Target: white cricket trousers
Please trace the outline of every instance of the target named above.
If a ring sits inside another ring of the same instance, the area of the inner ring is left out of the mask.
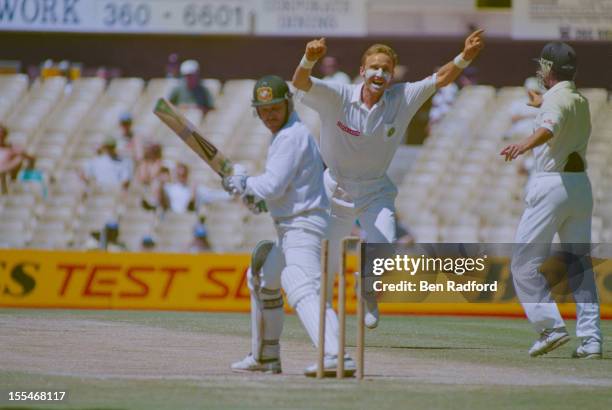
[[[358,221],[366,236],[366,241],[372,243],[393,243],[396,239],[396,219],[394,202],[398,191],[387,177],[371,181],[345,181],[331,175],[329,168],[324,175],[325,188],[330,201],[330,216],[327,237],[329,241],[328,288],[328,294],[331,301],[335,275],[340,269],[340,244],[342,239],[351,233],[356,221]]]
[[[516,234],[511,269],[516,291],[528,318],[539,334],[546,329],[556,328],[566,326],[552,297],[546,278],[540,273],[539,268],[547,258],[555,233],[558,233],[561,244],[566,244],[570,247],[587,248],[591,241],[591,224],[593,204],[591,184],[586,173],[568,173],[549,172],[535,174],[529,182],[525,198],[526,208],[521,218]],[[579,283],[573,284],[573,297],[576,302],[577,320],[577,337],[588,338],[601,342],[600,313],[593,270],[589,260],[587,268]]]

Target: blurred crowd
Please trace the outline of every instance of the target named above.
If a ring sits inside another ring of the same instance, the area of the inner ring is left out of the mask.
[[[142,192],[141,205],[143,211],[154,213],[161,219],[168,213],[178,214],[193,213],[198,215],[198,222],[193,226],[191,241],[184,251],[189,252],[208,251],[210,247],[205,221],[205,217],[202,213],[203,205],[214,202],[233,200],[226,192],[192,183],[188,164],[164,159],[163,148],[152,136],[139,133],[133,127],[134,119],[131,112],[123,112],[118,118],[113,132],[107,134],[92,157],[84,161],[78,172],[79,178],[85,186],[84,195],[93,192],[105,192],[127,196],[127,191],[136,187],[138,192]],[[8,194],[10,184],[36,184],[41,186],[36,189],[45,200],[49,184],[63,184],[36,168],[36,157],[26,148],[9,142],[10,129],[0,122],[0,194]],[[194,60],[186,60],[179,64],[177,54],[172,54],[168,59],[166,76],[170,78],[176,77],[180,80],[166,97],[174,104],[183,108],[197,107],[205,114],[214,108],[214,101],[211,93],[205,86],[201,77],[199,63]],[[117,218],[111,218],[99,230],[93,231],[85,247],[91,249],[97,248],[112,251],[119,251],[127,249],[120,241],[120,225]],[[38,71],[31,69],[29,75],[39,75],[41,82],[50,77],[63,76],[67,79],[65,93],[71,93],[71,82],[81,76],[82,65],[63,61],[58,63],[48,60],[42,63]],[[141,250],[146,251],[158,250],[158,238],[146,234],[142,239]],[[102,67],[95,72],[96,76],[109,80],[109,71]]]

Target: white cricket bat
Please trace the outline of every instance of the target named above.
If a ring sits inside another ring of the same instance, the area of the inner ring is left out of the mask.
[[[233,174],[233,163],[226,157],[208,140],[203,135],[177,108],[164,98],[160,98],[155,105],[154,113],[173,131],[201,158],[222,178]]]

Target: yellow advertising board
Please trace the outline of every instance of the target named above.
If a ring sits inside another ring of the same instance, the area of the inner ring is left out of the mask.
[[[0,305],[5,306],[112,309],[204,310],[211,311],[247,311],[249,304],[248,290],[245,280],[249,259],[248,255],[222,254],[207,254],[193,255],[171,254],[40,251],[13,250],[0,252],[0,287],[4,289],[0,298]]]
[[[246,280],[246,274],[250,258],[248,254],[197,254],[116,253],[18,250],[0,250],[0,307],[63,308],[86,309],[129,309],[245,312],[249,311],[249,296]],[[522,306],[515,302],[493,303],[423,303],[383,303],[380,307],[383,313],[398,314],[467,315],[490,315],[523,316]],[[604,271],[598,272],[598,286],[602,300],[602,318],[612,318],[612,267],[604,263]],[[353,313],[355,308],[354,277],[351,273],[347,278],[347,310]],[[572,316],[576,313],[572,304],[564,304],[559,307],[564,315]],[[348,271],[355,272],[355,259],[349,259]]]

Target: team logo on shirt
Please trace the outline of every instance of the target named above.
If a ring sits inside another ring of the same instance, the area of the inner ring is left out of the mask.
[[[387,133],[387,137],[389,138],[393,136],[396,130],[395,127],[391,127],[388,131]]]
[[[256,89],[257,102],[268,102],[272,100],[273,98],[273,91],[271,87],[265,86],[263,86]]]

